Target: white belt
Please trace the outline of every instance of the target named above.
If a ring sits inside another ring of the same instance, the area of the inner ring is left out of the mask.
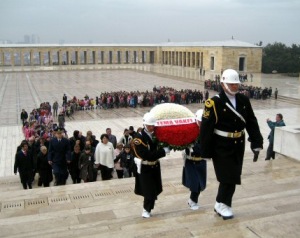
[[[156,165],[159,161],[160,160],[153,161],[149,161],[145,160],[144,162],[144,159],[141,163],[144,165],[150,165],[151,166]]]
[[[214,133],[221,136],[225,137],[234,138],[239,138],[243,136],[244,134],[244,130],[243,130],[239,132],[227,132],[216,129],[214,129]]]

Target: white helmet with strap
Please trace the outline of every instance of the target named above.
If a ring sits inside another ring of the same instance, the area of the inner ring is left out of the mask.
[[[143,120],[143,124],[146,125],[150,125],[154,126],[156,122],[156,119],[148,112],[144,115]]]
[[[224,84],[224,86],[228,92],[232,95],[234,95],[239,91],[234,92],[231,90],[230,89],[227,84],[239,84],[241,83],[239,79],[239,75],[236,70],[230,69],[228,69],[224,71],[221,77],[221,78],[220,82]]]
[[[235,84],[239,84],[241,83],[239,79],[239,75],[236,70],[230,69],[228,69],[224,71],[221,78],[220,82],[222,83]]]

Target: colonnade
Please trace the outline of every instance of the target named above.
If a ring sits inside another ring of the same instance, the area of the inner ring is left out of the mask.
[[[185,67],[198,68],[203,68],[203,52],[189,51],[162,51],[162,64],[168,65],[172,65]]]
[[[70,49],[66,48],[52,49],[46,48],[40,47],[42,48],[12,48],[8,49],[4,48],[0,49],[0,66],[29,66],[40,65],[38,66],[47,65],[71,65],[104,64],[150,64],[156,63],[154,50],[148,49],[136,49],[132,50],[128,49],[122,49],[118,50],[114,49],[95,49],[91,48],[83,49]]]

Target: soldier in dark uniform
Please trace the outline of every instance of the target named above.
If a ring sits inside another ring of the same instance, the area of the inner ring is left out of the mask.
[[[224,71],[221,80],[222,90],[220,94],[213,97],[205,102],[205,108],[202,119],[200,138],[201,152],[201,157],[206,158],[212,158],[217,180],[220,182],[214,210],[225,219],[229,219],[233,218],[233,213],[231,208],[232,204],[232,198],[235,191],[236,184],[241,184],[241,177],[245,145],[245,129],[247,130],[251,144],[251,148],[254,154],[254,162],[256,161],[260,150],[263,148],[263,138],[260,132],[259,126],[248,98],[242,94],[237,93],[240,83],[238,74],[235,70],[229,69]]]
[[[131,143],[134,154],[138,172],[135,178],[135,194],[140,195],[144,197],[143,210],[142,217],[146,218],[150,217],[151,210],[154,208],[155,200],[157,200],[157,196],[162,192],[162,185],[160,164],[159,159],[163,157],[170,152],[169,147],[158,149],[157,144],[153,139],[153,134],[154,130],[155,120],[150,114],[151,113],[146,113],[143,119],[144,127],[140,133],[137,133]]]
[[[200,157],[201,151],[199,140],[197,139],[195,143],[190,148],[186,148],[183,152],[184,164],[183,170],[182,181],[183,185],[190,189],[191,193],[190,194],[190,198],[188,202],[190,209],[195,210],[199,210],[198,199],[201,191],[204,191],[206,187],[207,173],[207,161]],[[201,121],[203,110],[201,109],[196,112],[196,118],[198,126],[201,126]]]

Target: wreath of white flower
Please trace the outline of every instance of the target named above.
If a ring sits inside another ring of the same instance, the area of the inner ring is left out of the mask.
[[[156,120],[170,119],[187,118],[195,118],[195,115],[187,108],[183,106],[178,104],[168,103],[164,103],[162,104],[161,104],[152,108],[150,112]]]

